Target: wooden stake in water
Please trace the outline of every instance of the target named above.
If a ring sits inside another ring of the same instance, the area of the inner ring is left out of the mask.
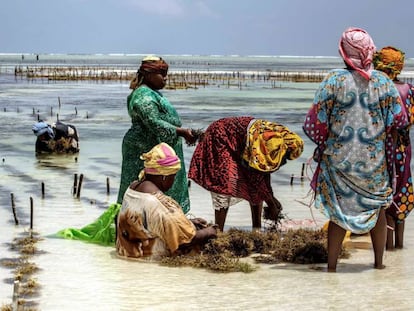
[[[291,176],[290,183],[290,185],[293,185],[294,175],[293,173]]]
[[[304,180],[304,175],[305,167],[305,163],[302,163],[301,178],[301,182],[305,181]]]
[[[18,310],[18,306],[19,288],[19,280],[15,280],[14,282],[13,293],[12,309],[13,311],[17,311]]]
[[[81,186],[82,186],[83,178],[83,174],[80,174],[79,179],[79,181],[77,191],[77,198],[80,198]]]
[[[59,109],[60,111],[61,105],[60,96],[59,98],[58,96]]]
[[[34,198],[30,197],[30,231],[34,230],[33,229],[33,199]]]
[[[108,178],[107,176],[106,181],[107,194],[110,194],[110,189],[109,176]]]
[[[18,225],[19,223],[17,218],[15,204],[14,199],[14,195],[15,194],[11,193],[11,198],[12,210],[15,222],[15,225]]]
[[[45,194],[45,186],[43,181],[41,184],[41,188],[42,198],[44,198]]]
[[[74,177],[73,191],[73,195],[75,195],[77,192],[77,182],[78,176],[75,172]]]

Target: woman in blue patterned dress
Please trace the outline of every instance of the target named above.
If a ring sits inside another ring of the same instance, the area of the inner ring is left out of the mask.
[[[328,272],[335,272],[340,251],[346,231],[360,234],[370,232],[374,252],[375,262],[374,267],[378,269],[384,268],[383,259],[387,235],[385,210],[392,201],[392,186],[387,167],[386,152],[386,141],[387,133],[394,129],[403,128],[407,125],[407,115],[402,108],[398,91],[390,79],[383,73],[372,69],[372,58],[376,48],[371,38],[365,30],[357,28],[349,28],[342,35],[339,45],[339,51],[346,65],[346,69],[337,69],[330,71],[320,85],[315,95],[314,102],[306,117],[303,129],[312,141],[318,145],[313,158],[319,163],[312,181],[312,186],[315,191],[315,207],[321,210],[330,220],[328,230]]]
[[[147,152],[159,143],[164,142],[171,146],[179,157],[182,163],[184,163],[182,143],[181,136],[189,143],[194,143],[195,139],[190,129],[181,128],[182,124],[181,120],[176,110],[167,99],[158,91],[165,87],[167,78],[168,65],[162,58],[154,56],[149,56],[143,59],[140,67],[135,78],[131,83],[130,88],[133,90],[127,99],[127,103],[128,113],[131,118],[132,124],[130,128],[124,136],[122,146],[122,168],[121,179],[117,202],[122,203],[123,196],[130,183],[137,179],[139,173],[144,167],[143,162],[140,158],[140,155]],[[190,208],[188,189],[188,183],[184,164],[181,169],[177,174],[173,186],[166,194],[174,198],[180,205],[186,214]]]

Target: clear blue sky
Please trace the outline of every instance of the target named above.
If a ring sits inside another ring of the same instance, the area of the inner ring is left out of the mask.
[[[406,57],[414,58],[413,29],[414,0],[345,0],[341,1],[333,0],[1,0],[0,9],[0,53],[121,53],[140,54],[153,53],[163,55],[169,54],[270,55],[320,56],[338,56],[337,46],[340,35],[347,26],[356,26],[366,29],[372,36],[378,48],[388,45],[393,45],[405,51]]]

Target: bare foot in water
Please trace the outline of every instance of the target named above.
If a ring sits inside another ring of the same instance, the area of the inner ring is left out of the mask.
[[[374,267],[376,269],[377,269],[381,270],[386,268],[386,266],[382,264],[380,265],[375,264]]]
[[[318,271],[329,272],[336,272],[336,269],[330,268],[328,269],[327,267],[315,266],[311,266],[310,269]]]

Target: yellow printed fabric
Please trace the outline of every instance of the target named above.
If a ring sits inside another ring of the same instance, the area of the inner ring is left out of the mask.
[[[378,51],[374,54],[373,59],[374,68],[381,71],[385,72],[391,80],[397,79],[396,78],[401,72],[404,66],[405,57],[405,53],[400,50],[396,48],[391,46],[387,46]]]
[[[247,130],[247,138],[246,145],[242,157],[248,164],[252,168],[264,172],[273,172],[279,169],[288,160],[292,160],[298,158],[303,151],[304,144],[302,139],[296,133],[292,132],[286,127],[277,123],[264,120],[253,120]]]

